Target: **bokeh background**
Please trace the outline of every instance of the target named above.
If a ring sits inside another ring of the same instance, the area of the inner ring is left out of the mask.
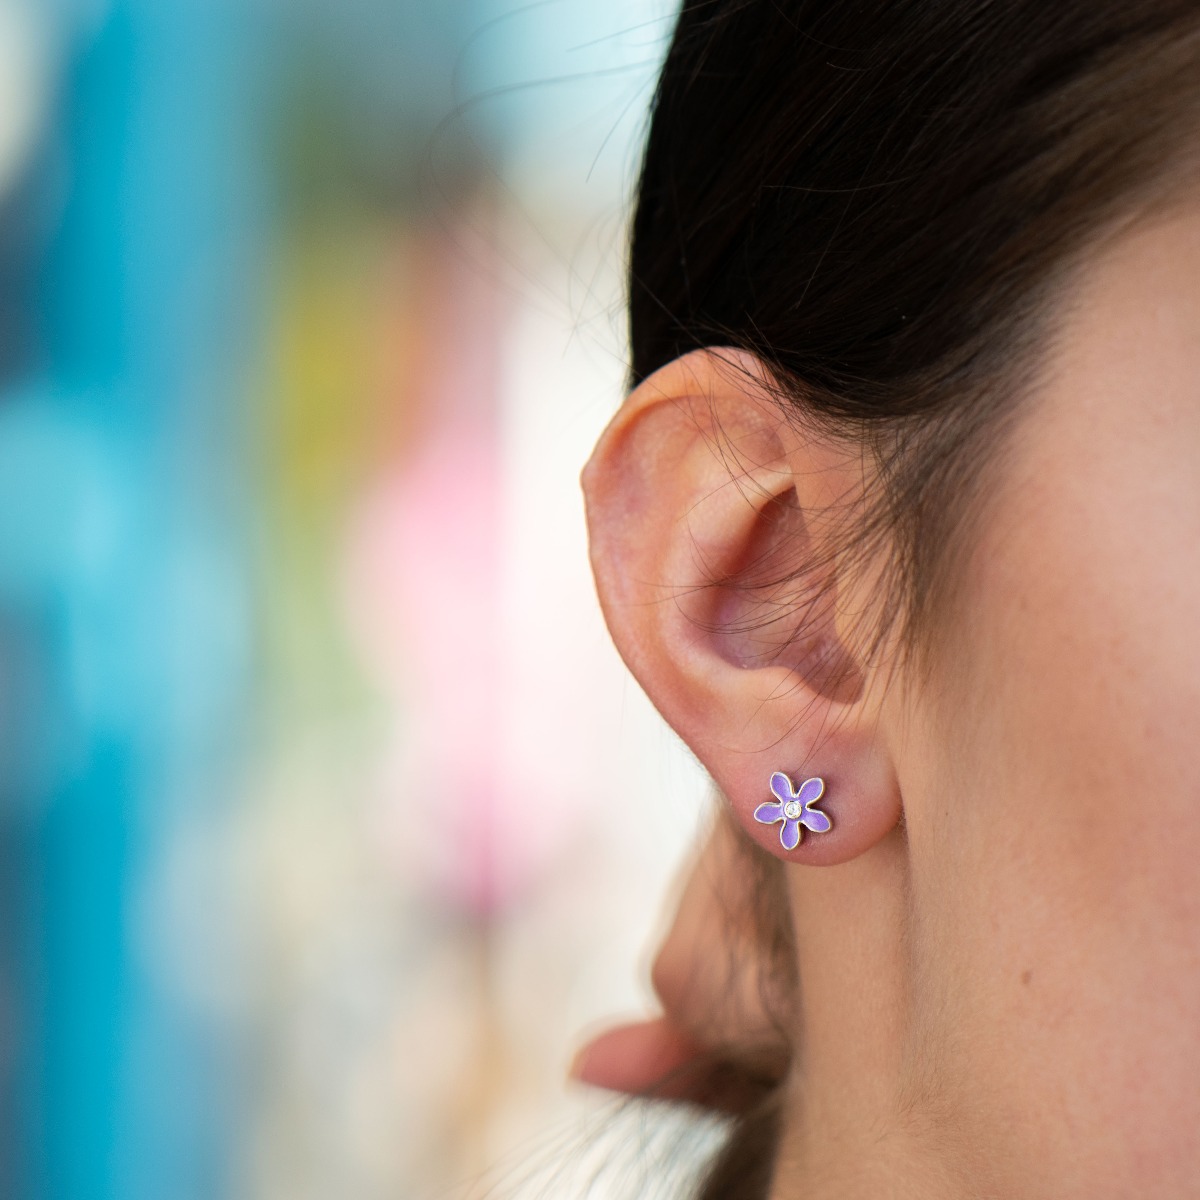
[[[31,1200],[441,1197],[569,1149],[595,1103],[562,1081],[581,1030],[645,1004],[644,967],[667,883],[704,807],[702,778],[627,677],[604,632],[588,574],[577,472],[621,395],[625,366],[621,273],[628,194],[672,5],[659,0],[0,0],[0,1196]]]

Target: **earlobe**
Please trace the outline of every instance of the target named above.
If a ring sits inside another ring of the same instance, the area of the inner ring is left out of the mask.
[[[656,707],[707,768],[749,836],[771,852],[797,862],[832,863],[856,857],[894,827],[900,805],[878,736],[876,700],[840,626],[835,520],[855,485],[861,486],[861,462],[781,409],[769,390],[761,363],[743,351],[696,351],[667,365],[632,392],[607,428],[583,473],[592,564],[601,604],[617,649]],[[800,815],[766,823],[767,804],[796,804],[771,785],[777,775],[802,789],[806,780],[823,779],[822,795],[801,801]]]

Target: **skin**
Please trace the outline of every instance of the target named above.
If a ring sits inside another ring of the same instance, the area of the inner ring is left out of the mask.
[[[656,973],[663,1016],[600,1038],[577,1059],[576,1075],[592,1082],[638,1091],[650,1063],[682,1061],[699,1046],[764,1040],[755,982],[764,966],[738,907],[748,902],[737,855],[722,850],[735,827],[782,861],[801,983],[776,1060],[786,1064],[784,1129],[773,1197],[847,1197],[1185,1198],[1200,1188],[1200,205],[1144,220],[1094,250],[1076,279],[1043,384],[1024,403],[989,480],[953,605],[938,630],[935,671],[921,682],[854,661],[853,619],[873,581],[864,575],[833,579],[837,601],[820,618],[821,662],[839,656],[855,686],[831,688],[809,656],[781,663],[703,627],[707,617],[741,617],[733,590],[693,590],[704,571],[801,550],[817,570],[865,465],[816,431],[774,419],[748,361],[741,375],[703,352],[671,364],[627,399],[583,474],[598,591],[615,642],[647,693],[712,774],[729,802],[688,888]],[[792,854],[751,817],[773,769],[823,774],[833,832],[808,836]],[[777,538],[762,538],[763,497],[793,488],[795,502]]]

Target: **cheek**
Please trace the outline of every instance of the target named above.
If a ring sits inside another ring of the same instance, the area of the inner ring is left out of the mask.
[[[1193,546],[1200,546],[1200,527],[1180,522],[1178,509],[1163,508],[1154,538],[1143,535],[1145,516],[1114,502],[1100,502],[1086,513],[1070,505],[1049,506],[997,563],[980,616],[988,629],[976,677],[976,752],[1003,769],[1004,798],[988,808],[988,818],[1020,827],[1033,855],[1069,867],[1073,882],[1114,900],[1124,889],[1193,878],[1200,833],[1196,783],[1200,776],[1200,640],[1196,633],[1200,586]]]
[[[1200,1117],[1191,1066],[1200,1050],[1200,458],[1200,433],[1185,423],[1138,433],[1075,407],[1069,420],[1039,426],[1039,452],[1019,461],[1018,484],[1003,497],[973,566],[964,608],[954,702],[946,707],[936,744],[945,748],[927,776],[935,810],[913,849],[937,928],[924,940],[953,964],[940,978],[936,1002],[977,1023],[970,1042],[987,1061],[982,1070],[1013,1096],[1040,1095],[1048,1106],[1127,1130],[1139,1120],[1129,1103],[1153,1079],[1156,1094],[1135,1141],[1177,1160],[1187,1125]],[[1024,1099],[1014,1103],[1014,1120],[1037,1112]]]
[[[1026,1163],[1061,1158],[1064,1128],[1080,1164],[1076,1177],[1109,1180],[1104,1196],[1193,1193],[1200,1138],[1200,776],[1200,337],[1200,215],[1190,212],[1123,242],[1081,279],[1047,385],[1021,415],[1004,455],[963,581],[962,603],[943,634],[941,691],[911,741],[906,789],[914,916],[914,1085],[946,1096],[969,1144],[985,1144],[998,1118],[1022,1136]],[[1036,1194],[1028,1188],[998,1188],[998,1194]]]
[[[1082,911],[1115,919],[1121,912],[1155,918],[1160,934],[1200,935],[1197,875],[1200,846],[1200,393],[1186,370],[1159,378],[1131,352],[1117,357],[1127,371],[1075,382],[1069,394],[1050,398],[1023,452],[1017,443],[1014,476],[976,559],[967,623],[975,656],[970,674],[973,754],[1003,774],[977,817],[1020,829],[1021,860],[1044,872],[1043,885],[1050,893],[1069,891]]]
[[[992,793],[971,816],[1019,830],[1020,859],[1048,872],[1040,885],[1053,892],[1056,877],[1068,880],[1083,911],[1121,906],[1171,921],[1194,915],[1196,854],[1200,847],[1200,424],[1200,219],[1190,212],[1170,223],[1149,227],[1102,259],[1081,289],[1076,314],[1060,342],[1052,381],[1023,415],[968,579],[966,705],[959,731],[979,767],[990,772]]]

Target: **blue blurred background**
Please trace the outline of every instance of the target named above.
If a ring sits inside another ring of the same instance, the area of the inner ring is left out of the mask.
[[[581,1025],[642,1001],[633,966],[657,918],[660,890],[699,810],[700,781],[615,661],[590,591],[576,474],[622,389],[621,241],[638,142],[671,14],[652,0],[0,0],[0,1195],[19,1198],[408,1197],[460,1186],[583,1104],[560,1080]]]

